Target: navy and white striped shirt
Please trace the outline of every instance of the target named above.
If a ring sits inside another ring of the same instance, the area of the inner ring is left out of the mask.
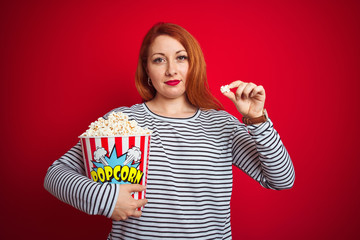
[[[115,109],[128,115],[130,120],[136,120],[141,127],[146,127],[152,131],[146,196],[148,200],[140,218],[130,218],[125,221],[113,221],[113,226],[108,239],[231,239],[230,214],[230,201],[232,189],[232,165],[234,164],[266,188],[279,190],[291,188],[295,177],[293,166],[289,156],[270,120],[258,126],[246,126],[225,111],[207,110],[199,110],[190,118],[170,118],[157,115],[149,110],[145,104],[137,104],[131,107],[122,107]],[[45,188],[59,199],[89,214],[95,214],[110,217],[115,206],[119,190],[119,185],[106,183],[101,184],[93,182],[85,177],[85,172],[80,144],[77,144],[49,168],[45,181]]]

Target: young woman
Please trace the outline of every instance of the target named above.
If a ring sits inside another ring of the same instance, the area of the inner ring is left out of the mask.
[[[238,167],[266,188],[278,190],[291,188],[295,177],[292,162],[287,152],[264,109],[265,99],[264,87],[236,80],[228,85],[235,90],[223,93],[235,104],[245,123],[240,123],[237,118],[222,110],[222,105],[208,90],[205,61],[199,44],[186,30],[176,24],[162,23],[154,26],[146,35],[141,46],[135,84],[144,102],[130,107],[122,107],[115,109],[126,114],[141,126],[152,130],[147,186],[147,199],[135,200],[130,196],[132,192],[145,190],[143,186],[134,184],[101,184],[93,182],[85,177],[80,143],[76,145],[49,168],[45,181],[45,188],[59,199],[89,214],[103,215],[113,219],[113,226],[108,239],[231,239],[230,214],[230,201],[232,189],[232,164]],[[145,205],[142,212],[136,209]]]

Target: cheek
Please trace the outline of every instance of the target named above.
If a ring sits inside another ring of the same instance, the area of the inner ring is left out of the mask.
[[[156,66],[148,66],[147,71],[148,74],[150,78],[156,78],[161,75],[162,69],[160,67]]]
[[[189,67],[187,63],[186,65],[182,66],[181,70],[180,70],[183,76],[186,77],[188,72],[188,69]]]

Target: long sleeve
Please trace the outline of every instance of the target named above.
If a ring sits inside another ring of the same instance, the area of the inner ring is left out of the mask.
[[[91,215],[103,215],[110,218],[115,206],[119,190],[118,184],[111,184],[107,183],[103,184],[95,183],[85,176],[84,164],[82,158],[82,152],[80,143],[78,143],[65,154],[51,165],[48,170],[45,178],[44,185],[45,189],[60,200],[82,211]]]
[[[238,126],[235,132],[232,145],[233,163],[251,177],[260,183],[263,187],[278,190],[288,189],[293,186],[295,178],[295,174],[292,162],[288,153],[281,140],[279,135],[273,126],[271,120],[268,121],[258,126],[250,125],[246,129],[244,125]]]

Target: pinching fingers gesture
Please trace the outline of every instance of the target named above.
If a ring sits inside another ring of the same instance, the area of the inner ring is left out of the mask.
[[[222,91],[224,95],[230,99],[235,105],[237,109],[243,117],[255,118],[263,115],[263,110],[264,108],[266,95],[265,94],[265,90],[262,85],[257,85],[253,83],[249,83],[238,80],[239,81],[235,81],[228,85],[229,89],[237,89],[234,91]]]

